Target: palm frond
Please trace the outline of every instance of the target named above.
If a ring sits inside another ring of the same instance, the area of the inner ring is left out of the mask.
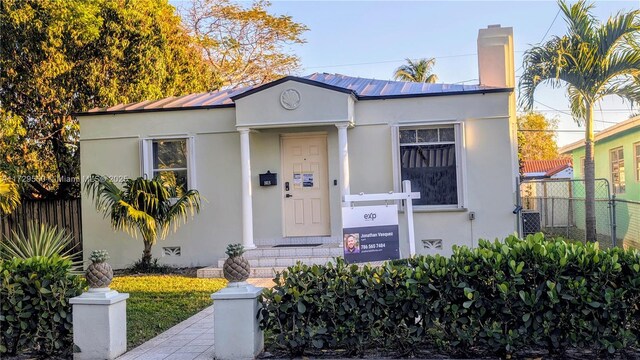
[[[197,213],[199,213],[201,204],[201,198],[199,192],[196,190],[189,190],[173,204],[171,206],[167,213],[165,221],[166,229],[163,229],[163,237],[165,237],[170,225],[173,225],[173,231],[175,231],[179,225],[186,222],[189,216],[193,217]]]
[[[624,49],[610,54],[607,58],[607,61],[603,63],[601,70],[606,83],[607,82],[623,75],[636,76],[640,76],[640,50],[634,49]]]
[[[165,183],[158,177],[150,180],[142,178],[128,179],[121,190],[107,178],[94,174],[85,184],[86,191],[94,198],[97,209],[110,219],[112,228],[116,230],[123,231],[134,237],[140,232],[146,243],[154,244],[158,237],[165,238],[173,225],[174,232],[180,224],[186,223],[188,216],[199,212],[201,203],[200,195],[197,190],[189,190],[181,198],[175,199],[176,189]]]
[[[4,214],[8,214],[12,212],[20,203],[20,196],[19,192],[18,185],[0,173],[0,213]]]
[[[97,210],[107,216],[109,215],[111,207],[122,199],[122,191],[108,178],[100,175],[92,174],[84,183],[85,190],[94,200],[94,204]]]
[[[562,0],[558,2],[561,10],[564,14],[565,21],[567,22],[570,36],[575,36],[582,41],[586,41],[587,42],[594,38],[595,34],[595,26],[598,22],[596,18],[590,13],[595,4],[581,0],[571,5]]]
[[[407,58],[405,59],[407,63],[397,68],[394,73],[394,79],[404,81],[426,83],[435,83],[437,80],[437,76],[432,73],[432,69],[435,64],[435,58],[425,59],[427,58],[420,59],[416,61]]]
[[[578,89],[573,86],[568,86],[567,92],[570,102],[570,107],[575,121],[580,125],[586,120],[587,103],[583,94]]]
[[[554,87],[561,86],[560,76],[567,62],[566,57],[561,56],[564,52],[562,44],[563,40],[557,36],[545,43],[539,46],[535,46],[525,52],[523,56],[523,73],[520,79],[519,86],[520,96],[519,103],[525,110],[529,110],[533,108],[535,88],[542,83],[549,83]]]
[[[627,13],[619,13],[615,16],[609,18],[607,22],[597,29],[597,42],[599,55],[605,58],[619,47],[619,45],[625,45],[627,35],[632,34],[640,30],[640,10],[634,10]]]

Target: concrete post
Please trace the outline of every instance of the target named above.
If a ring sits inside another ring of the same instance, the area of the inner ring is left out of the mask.
[[[261,294],[263,289],[243,282],[241,283],[231,283],[225,288],[211,295],[214,302],[214,337],[215,359],[224,360],[231,360],[254,359],[264,349],[264,336],[258,325],[257,317],[259,309],[258,298]]]
[[[69,303],[73,305],[73,330],[74,344],[78,347],[80,352],[74,353],[74,360],[97,359],[114,359],[126,352],[127,345],[126,324],[126,300],[130,295],[126,293],[119,293],[108,288],[89,289],[90,290],[77,297],[71,298]]]

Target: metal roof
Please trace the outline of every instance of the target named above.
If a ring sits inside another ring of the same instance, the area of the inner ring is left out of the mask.
[[[509,88],[499,88],[480,85],[434,84],[381,80],[354,77],[338,74],[316,73],[302,77],[289,76],[263,85],[228,89],[212,92],[191,94],[178,97],[172,97],[156,100],[150,100],[101,108],[94,108],[86,112],[74,115],[92,115],[122,113],[200,109],[231,107],[235,106],[234,100],[263,90],[287,81],[295,81],[353,94],[357,99],[366,100],[429,96],[468,94],[513,91]]]

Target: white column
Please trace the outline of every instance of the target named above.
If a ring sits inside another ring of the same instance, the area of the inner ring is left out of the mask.
[[[241,175],[242,197],[242,215],[243,237],[243,245],[245,249],[249,249],[256,248],[253,239],[253,222],[251,177],[250,154],[250,145],[249,134],[250,130],[247,128],[241,128],[237,130],[240,132],[241,154]]]
[[[339,160],[340,172],[341,198],[344,199],[344,196],[350,194],[349,160],[348,145],[347,129],[349,124],[345,123],[335,124],[338,129]]]

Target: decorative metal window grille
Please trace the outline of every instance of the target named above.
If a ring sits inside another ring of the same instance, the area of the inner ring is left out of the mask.
[[[443,248],[443,243],[442,239],[424,239],[422,240],[424,249],[431,249],[442,250]]]
[[[421,198],[414,201],[414,205],[458,205],[458,180],[455,127],[451,126],[445,127],[432,127],[399,129],[401,180],[411,180],[412,190],[421,192]]]
[[[181,256],[181,247],[177,246],[173,247],[163,247],[163,256]]]

